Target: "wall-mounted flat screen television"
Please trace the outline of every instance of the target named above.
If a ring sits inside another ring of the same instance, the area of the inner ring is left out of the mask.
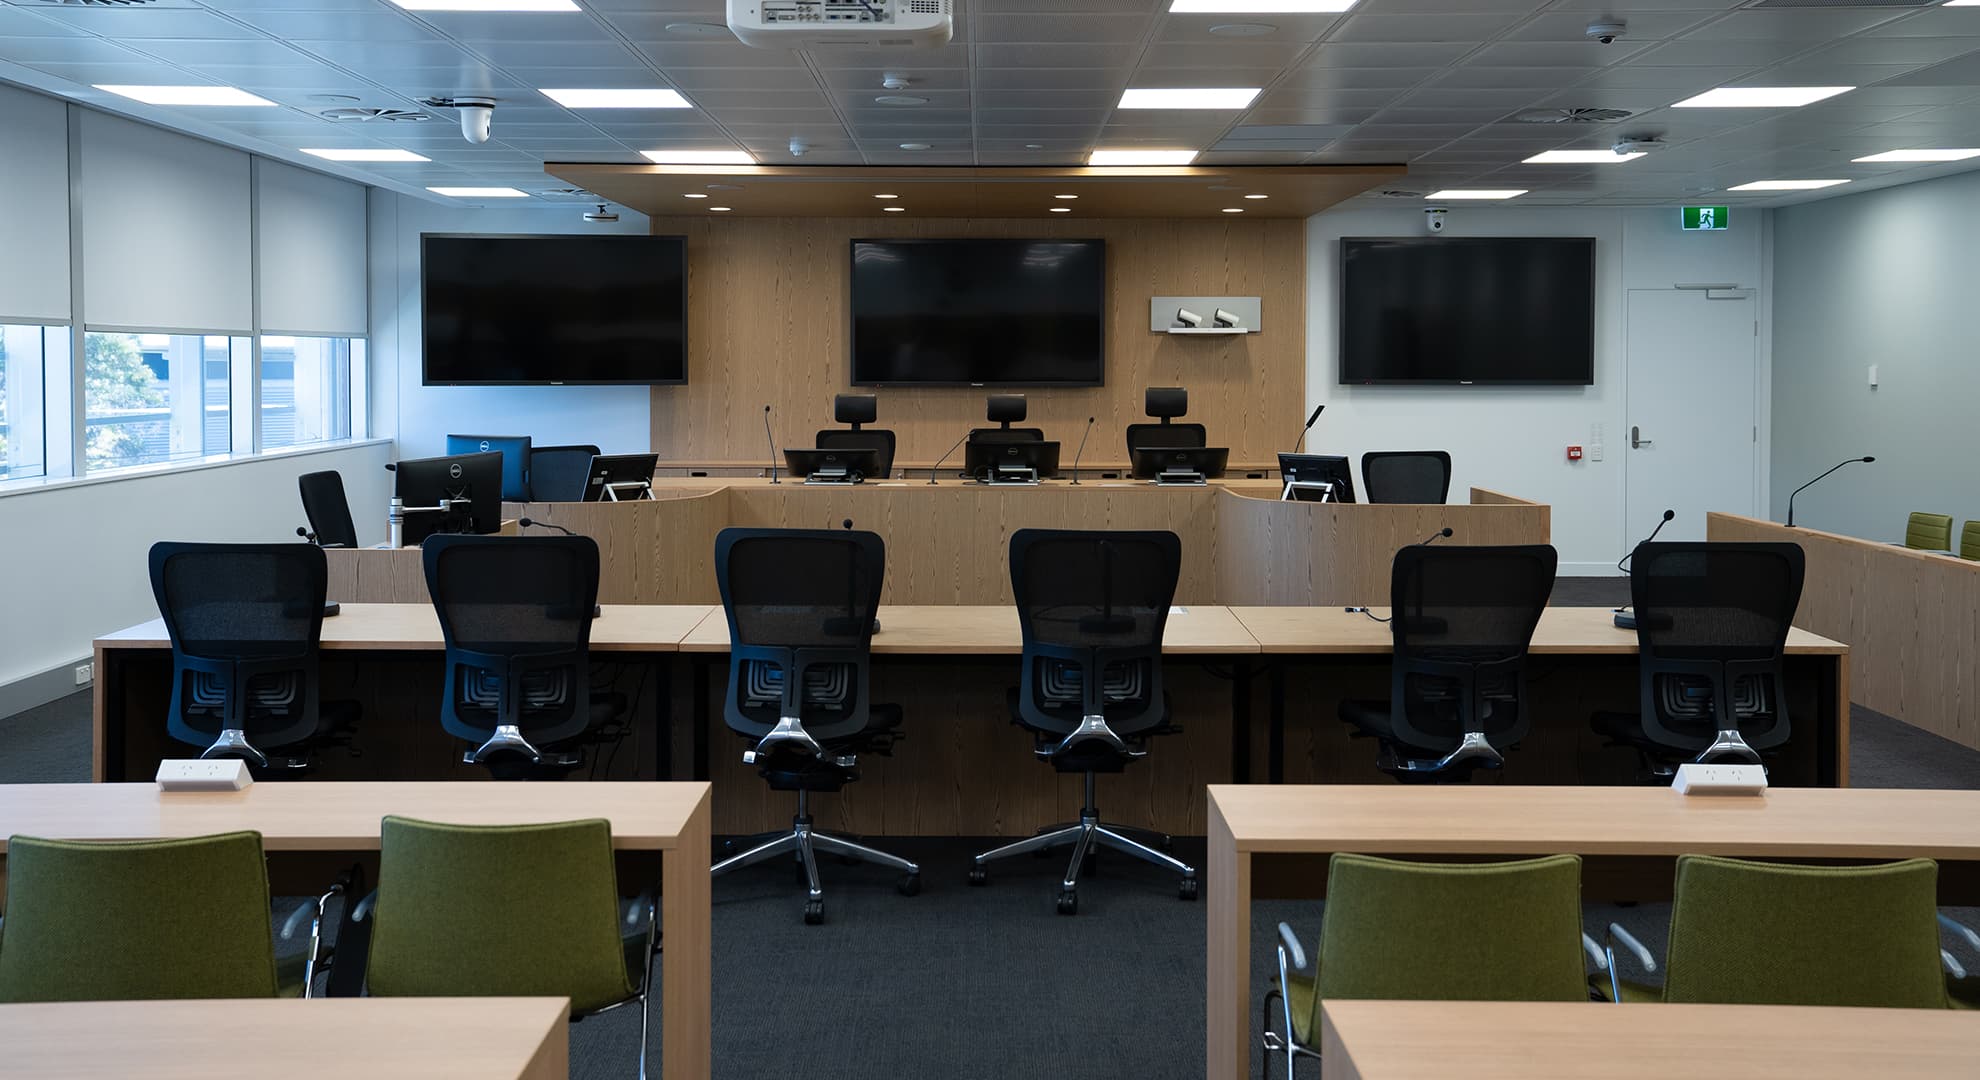
[[[1339,380],[1341,384],[1593,384],[1595,244],[1594,238],[1420,238],[1341,240]]]
[[[686,381],[686,246],[685,237],[634,235],[511,236],[423,234],[422,240],[423,383],[431,385],[669,384]]]
[[[1049,386],[1098,386],[1104,382],[1106,302],[1105,242],[1101,240],[893,239],[852,241],[851,304],[852,382],[856,385]]]

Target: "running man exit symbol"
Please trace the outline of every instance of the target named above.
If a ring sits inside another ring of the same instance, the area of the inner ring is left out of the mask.
[[[1728,207],[1684,207],[1682,211],[1682,228],[1686,231],[1722,231],[1727,229],[1729,224]]]

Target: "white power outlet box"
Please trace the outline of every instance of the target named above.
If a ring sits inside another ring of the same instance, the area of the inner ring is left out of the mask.
[[[93,661],[77,665],[74,670],[74,681],[76,686],[86,686],[93,682],[94,668]]]
[[[156,780],[161,791],[197,792],[241,791],[253,783],[246,762],[236,759],[201,760],[193,759],[168,760],[160,762]]]
[[[1766,772],[1763,766],[1743,764],[1709,764],[1687,763],[1679,766],[1672,789],[1682,795],[1755,796],[1763,794],[1767,787]]]

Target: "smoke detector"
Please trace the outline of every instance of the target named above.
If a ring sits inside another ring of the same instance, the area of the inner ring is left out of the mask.
[[[608,209],[608,204],[600,203],[595,210],[584,213],[581,218],[588,223],[610,223],[619,221],[620,217],[617,213]]]
[[[404,123],[423,122],[433,118],[428,114],[412,110],[366,107],[338,107],[321,111],[318,115],[323,119],[335,122],[355,122]]]
[[[1517,114],[1513,120],[1523,123],[1548,124],[1587,124],[1612,123],[1627,119],[1633,115],[1630,111],[1610,108],[1570,107],[1564,108],[1533,110]]]

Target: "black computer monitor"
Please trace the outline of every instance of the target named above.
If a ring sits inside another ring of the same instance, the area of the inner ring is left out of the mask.
[[[1281,475],[1285,485],[1282,498],[1287,501],[1327,501],[1350,503],[1356,502],[1349,458],[1338,455],[1297,454],[1280,453],[1278,457]]]
[[[650,486],[657,463],[657,453],[619,455],[599,455],[592,459],[584,490],[583,501],[628,501],[650,497]]]
[[[496,452],[503,455],[501,499],[516,502],[529,501],[528,474],[532,440],[529,436],[465,435],[448,434],[446,441],[446,453],[451,456]]]
[[[407,509],[400,541],[412,547],[436,532],[495,533],[501,528],[502,477],[504,454],[493,452],[403,460],[396,464],[395,494]],[[435,509],[444,500],[469,503],[467,513],[444,514]]]
[[[1227,469],[1229,448],[1171,447],[1142,446],[1131,449],[1132,476],[1137,479],[1152,480],[1165,472],[1185,472],[1199,474],[1207,479],[1221,478]]]
[[[1054,441],[971,441],[965,447],[965,472],[971,479],[985,480],[993,470],[1000,465],[1034,469],[1038,479],[1057,477],[1061,443]]]
[[[880,451],[869,447],[846,447],[842,448],[788,448],[783,451],[791,474],[808,480],[816,477],[820,481],[859,483],[870,477],[884,478],[880,464]]]

